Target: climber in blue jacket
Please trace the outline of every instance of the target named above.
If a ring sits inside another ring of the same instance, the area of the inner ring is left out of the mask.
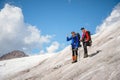
[[[73,41],[71,42],[72,52],[72,58],[73,62],[71,63],[73,63],[77,62],[78,52],[79,43],[79,39],[76,33],[74,31],[70,33],[73,35],[70,37],[67,36],[67,41],[71,41],[69,40]]]

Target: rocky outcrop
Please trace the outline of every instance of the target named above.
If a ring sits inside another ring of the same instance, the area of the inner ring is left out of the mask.
[[[29,55],[26,55],[23,51],[15,50],[13,51],[8,53],[0,57],[0,60],[6,60],[16,58],[25,57]]]

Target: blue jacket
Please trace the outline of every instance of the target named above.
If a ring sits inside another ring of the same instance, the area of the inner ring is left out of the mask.
[[[71,45],[73,49],[75,49],[79,47],[79,41],[78,36],[72,37],[73,36],[69,37],[71,38],[67,37],[67,41],[68,41],[72,40]]]

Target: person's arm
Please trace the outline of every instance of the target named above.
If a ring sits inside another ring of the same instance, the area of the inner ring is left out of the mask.
[[[67,41],[69,41],[73,38],[71,36],[70,39],[67,35]]]

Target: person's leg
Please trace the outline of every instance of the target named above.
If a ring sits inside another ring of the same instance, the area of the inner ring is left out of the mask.
[[[77,61],[77,54],[78,56],[77,50],[73,49],[72,48],[73,56],[72,54],[73,58],[73,62],[72,63],[78,62]]]
[[[87,43],[84,42],[83,44],[84,52],[84,58],[88,57],[88,52],[87,47]]]
[[[72,49],[72,57],[73,63],[75,61],[75,57],[73,56],[75,56],[74,51],[74,49]]]
[[[78,48],[76,51],[76,55],[78,56]]]
[[[76,57],[75,61],[77,62],[78,54],[78,50],[79,49],[75,50],[75,59]]]

